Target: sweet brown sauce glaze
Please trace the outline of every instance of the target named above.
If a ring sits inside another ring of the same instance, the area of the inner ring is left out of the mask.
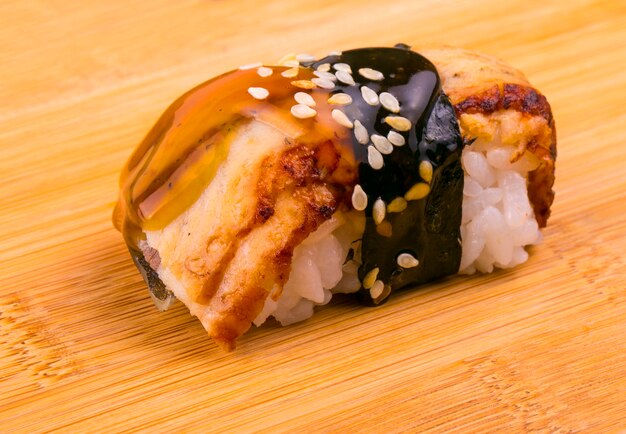
[[[255,68],[230,72],[215,78],[189,91],[170,106],[132,155],[121,176],[121,193],[114,215],[115,226],[121,230],[139,268],[146,267],[137,243],[144,237],[143,231],[161,229],[192,205],[211,181],[228,153],[237,126],[250,120],[265,122],[282,131],[291,144],[310,146],[330,141],[342,148],[358,166],[359,182],[367,196],[366,227],[362,242],[362,263],[359,273],[360,281],[367,283],[371,271],[376,269],[377,292],[368,283],[359,293],[366,304],[378,304],[384,301],[392,290],[456,272],[460,261],[459,233],[463,177],[460,165],[461,140],[453,109],[442,91],[435,67],[423,56],[403,48],[374,48],[351,50],[300,66],[297,77],[284,77],[281,73],[291,68],[272,66],[273,74],[262,78]],[[360,121],[369,136],[375,134],[385,137],[395,128],[406,144],[393,146],[392,150],[379,155],[384,161],[382,169],[371,162],[372,142],[362,144],[355,137],[354,129],[339,123],[332,115],[332,109],[340,109],[351,122]],[[297,91],[310,94],[316,102],[314,118],[297,118],[291,111]],[[315,82],[314,70],[338,73],[337,64],[348,64],[349,76],[338,74],[332,89],[311,86],[311,78]],[[380,198],[387,207],[394,199],[406,198],[407,204],[402,212],[387,212],[383,221],[376,222],[373,217],[373,204]],[[399,103],[399,112],[394,112],[380,103],[366,102],[362,93],[363,85],[378,95],[388,91]],[[351,95],[352,102],[344,106],[329,105],[328,98],[337,92]],[[401,253],[412,255],[420,264],[405,268],[398,265]],[[259,86],[270,92],[266,99],[255,99],[248,90]],[[402,128],[389,121],[388,116],[400,116],[410,123],[410,128]],[[410,198],[416,184],[424,184],[429,192],[423,196]],[[432,174],[425,177],[419,166],[426,163],[430,166]],[[378,75],[362,72],[362,68],[373,68]]]
[[[240,123],[255,120],[267,123],[282,131],[289,140],[297,140],[297,144],[312,145],[329,140],[340,143],[350,143],[349,131],[336,123],[332,118],[326,102],[329,92],[318,88],[309,91],[290,84],[297,80],[307,80],[314,77],[311,70],[300,68],[297,78],[285,78],[280,73],[290,68],[274,66],[272,76],[260,77],[255,69],[236,70],[217,77],[189,91],[173,103],[161,117],[132,155],[122,172],[120,182],[121,193],[114,214],[114,224],[122,232],[129,247],[137,249],[139,240],[144,238],[143,231],[161,229],[195,202],[214,177],[219,166],[227,156],[234,131]],[[294,95],[301,91],[309,92],[318,102],[317,117],[309,119],[298,119],[289,112],[294,103]],[[270,92],[265,100],[255,99],[247,90],[252,87],[262,87]]]

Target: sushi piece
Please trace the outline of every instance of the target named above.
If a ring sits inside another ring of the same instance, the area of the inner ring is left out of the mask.
[[[215,78],[184,94],[169,107],[132,155],[120,177],[120,197],[114,213],[114,224],[123,234],[134,261],[142,273],[159,308],[165,309],[178,297],[202,323],[210,336],[225,350],[233,350],[236,339],[254,324],[260,325],[271,315],[284,325],[311,317],[316,306],[328,303],[336,292],[354,293],[365,305],[383,304],[392,292],[448,275],[513,267],[529,258],[524,247],[538,242],[552,203],[556,144],[554,122],[546,99],[519,72],[490,57],[452,48],[426,48],[419,54],[400,44],[393,48],[369,48],[333,53],[319,60],[309,56],[288,56],[277,66],[249,65]]]

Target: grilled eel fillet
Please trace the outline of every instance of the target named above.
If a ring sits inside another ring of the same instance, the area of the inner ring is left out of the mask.
[[[532,87],[524,75],[518,70],[493,57],[463,49],[445,47],[441,48],[425,48],[416,50],[435,64],[440,75],[444,92],[448,95],[456,111],[464,139],[482,138],[491,142],[498,134],[503,144],[517,147],[516,156],[521,157],[527,149],[541,161],[537,169],[529,173],[528,188],[529,199],[534,208],[535,216],[540,227],[545,227],[550,213],[550,207],[554,199],[553,190],[556,154],[556,130],[550,106],[544,96]]]
[[[228,156],[215,177],[196,203],[162,230],[147,232],[147,241],[140,246],[163,282],[200,320],[210,336],[226,351],[234,350],[236,338],[244,333],[261,310],[268,295],[278,300],[282,286],[288,278],[293,249],[337,210],[346,204],[356,179],[355,162],[330,143],[322,143],[313,148],[295,145],[284,147],[285,135],[268,125],[252,121],[240,126]],[[435,64],[441,77],[444,91],[450,98],[457,112],[462,134],[467,141],[478,137],[490,140],[499,134],[503,144],[516,146],[520,157],[527,149],[540,159],[541,165],[529,175],[529,195],[539,226],[545,226],[553,199],[554,165],[556,154],[556,140],[554,122],[547,99],[533,88],[521,72],[492,57],[457,48],[425,48],[418,51]]]

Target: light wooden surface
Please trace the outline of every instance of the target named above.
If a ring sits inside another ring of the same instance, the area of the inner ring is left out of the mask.
[[[0,2],[0,378],[0,432],[86,431],[309,432],[475,432],[616,432],[626,429],[626,93],[626,4],[622,1],[340,1],[207,1],[18,0]],[[523,70],[552,103],[559,136],[556,200],[544,243],[534,249],[527,265],[494,275],[454,278],[402,294],[380,309],[365,309],[345,299],[321,310],[315,318],[290,328],[264,327],[246,334],[235,353],[224,354],[208,339],[199,323],[179,304],[167,313],[156,312],[110,218],[116,196],[118,173],[128,155],[170,101],[195,84],[244,63],[276,60],[292,50],[320,55],[334,49],[397,43],[458,45],[495,54]]]

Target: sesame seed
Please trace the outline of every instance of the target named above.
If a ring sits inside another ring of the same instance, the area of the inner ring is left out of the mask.
[[[378,170],[382,168],[384,164],[384,161],[381,153],[373,146],[368,146],[368,162],[373,169]]]
[[[382,92],[379,97],[381,104],[388,110],[394,113],[398,113],[400,110],[399,101],[391,93],[387,92]]]
[[[407,131],[411,129],[411,122],[407,118],[399,116],[386,116],[384,121],[393,128],[399,131]]]
[[[432,164],[428,161],[424,160],[420,162],[419,167],[419,172],[422,179],[428,183],[430,183],[432,179],[433,172],[433,168]]]
[[[338,70],[335,74],[338,80],[346,84],[351,85],[355,85],[354,79],[350,73],[342,70]]]
[[[312,55],[305,53],[300,54],[296,55],[296,60],[300,62],[301,63],[305,63],[314,62],[316,59],[316,57]]]
[[[353,127],[353,123],[352,123],[344,112],[338,109],[333,109],[331,113],[332,116],[335,121],[339,123],[339,124],[348,128],[352,128]]]
[[[316,71],[313,72],[314,75],[320,78],[332,81],[336,81],[337,79],[335,75],[333,73],[316,70]]]
[[[288,78],[292,78],[297,77],[297,76],[299,72],[299,67],[293,67],[282,72],[281,75],[284,77]]]
[[[407,202],[404,198],[400,197],[397,197],[391,201],[387,206],[387,212],[389,213],[400,212],[404,211],[407,207]]]
[[[349,65],[345,63],[335,63],[333,66],[334,69],[338,71],[343,71],[351,74],[352,72],[350,65]]]
[[[405,193],[404,198],[408,201],[419,200],[427,196],[430,192],[430,188],[428,184],[420,182],[414,185]]]
[[[379,101],[379,100],[378,96],[375,91],[370,88],[366,86],[362,86],[361,88],[361,92],[362,96],[366,103],[372,106],[378,105]]]
[[[378,151],[382,154],[391,154],[393,151],[393,146],[388,139],[380,135],[374,134],[370,137],[372,142]]]
[[[268,97],[270,92],[266,89],[261,87],[249,87],[248,89],[248,93],[253,97],[256,99],[262,100]]]
[[[330,104],[337,105],[348,105],[352,103],[352,98],[350,95],[343,93],[338,93],[333,95],[329,98],[327,102]]]
[[[306,105],[310,107],[314,107],[316,106],[316,102],[315,101],[310,94],[303,92],[297,92],[294,96],[295,101],[301,104],[302,104]]]
[[[314,83],[310,80],[298,80],[294,81],[290,81],[293,86],[305,89],[312,89],[316,87],[316,84]]]
[[[380,81],[384,79],[384,75],[379,71],[369,68],[360,68],[358,71],[361,76],[370,80],[376,81]]]
[[[376,228],[376,232],[380,235],[388,238],[392,236],[393,234],[392,226],[390,222],[386,220],[375,226],[377,227]]]
[[[386,206],[384,201],[379,197],[375,202],[373,206],[372,213],[374,220],[377,225],[381,223],[384,219],[386,214]]]
[[[374,284],[377,278],[379,272],[379,268],[377,267],[369,271],[365,276],[362,283],[364,288],[367,289],[371,288]]]
[[[288,60],[284,61],[281,65],[283,66],[294,67],[299,67],[299,65],[300,65],[298,61],[294,59],[290,59],[292,60]]]
[[[317,77],[312,79],[311,80],[311,81],[321,88],[328,89],[332,89],[335,87],[335,83],[333,81],[322,78]]]
[[[369,141],[369,135],[366,128],[365,128],[359,120],[355,120],[354,123],[354,131],[355,137],[360,144],[367,144]]]
[[[267,67],[262,66],[257,69],[257,74],[262,77],[268,77],[272,75],[273,71],[272,69]]]
[[[394,131],[390,131],[387,136],[388,140],[394,145],[399,147],[404,145],[406,142],[405,143],[405,138],[400,134]]]
[[[291,107],[291,114],[297,118],[304,119],[313,117],[317,114],[316,110],[315,110],[308,106],[303,104],[297,104]]]
[[[353,191],[352,198],[352,204],[355,210],[362,211],[366,209],[368,201],[367,195],[359,184],[356,184]]]
[[[285,55],[277,62],[277,65],[285,65],[285,62],[292,60],[295,60],[296,56],[294,53],[290,53]]]
[[[328,56],[341,56],[342,52],[343,51],[338,51],[334,50],[336,51],[332,51],[328,53]]]
[[[323,63],[317,67],[317,71],[324,72],[329,72],[330,70],[330,64],[328,63]]]
[[[257,63],[252,63],[240,66],[239,69],[242,70],[247,70],[257,68],[262,66],[262,63],[260,62],[255,62]]]
[[[419,265],[419,261],[412,255],[408,253],[401,253],[397,258],[397,263],[400,267],[405,268],[413,268]]]
[[[382,295],[384,288],[384,283],[380,280],[376,280],[370,290],[370,295],[372,299],[376,299]]]

